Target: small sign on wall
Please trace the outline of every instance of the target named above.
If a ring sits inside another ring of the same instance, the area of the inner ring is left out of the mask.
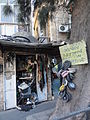
[[[86,44],[84,40],[81,41],[76,43],[70,44],[63,46],[59,47],[60,52],[62,60],[62,62],[66,61],[67,60],[71,61],[72,65],[87,64],[88,62],[86,50]]]

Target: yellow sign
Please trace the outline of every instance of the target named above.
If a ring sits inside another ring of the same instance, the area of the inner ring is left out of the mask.
[[[72,65],[85,64],[89,63],[88,62],[86,50],[86,45],[85,41],[82,40],[82,41],[76,43],[70,44],[63,46],[59,47],[60,52],[62,60],[62,62],[66,61],[67,60],[71,61]]]

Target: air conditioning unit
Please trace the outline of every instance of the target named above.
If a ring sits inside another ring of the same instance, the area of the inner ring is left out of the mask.
[[[69,30],[68,25],[59,25],[59,32],[66,33],[64,32],[69,32]]]

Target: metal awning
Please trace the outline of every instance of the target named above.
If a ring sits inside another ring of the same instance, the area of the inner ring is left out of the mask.
[[[28,33],[26,32],[22,33],[24,32],[19,32],[12,36],[4,36],[0,38],[0,43],[4,50],[7,49],[11,50],[15,49],[13,50],[29,51],[33,53],[40,53],[55,54],[59,54],[59,46],[61,46],[65,44],[63,41],[63,43],[61,42],[54,42],[56,43],[52,42],[40,43],[39,41]]]

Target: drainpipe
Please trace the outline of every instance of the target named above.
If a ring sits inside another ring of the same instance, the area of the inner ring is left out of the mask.
[[[31,0],[31,28],[32,36],[34,36],[34,5],[36,1],[37,0]]]
[[[50,36],[50,41],[52,41],[52,26],[51,28],[52,25],[50,17],[49,18],[49,24],[50,34],[49,38]],[[49,15],[51,14],[50,12]]]
[[[73,15],[69,14],[69,29],[71,29],[72,19],[71,21],[72,16]]]

